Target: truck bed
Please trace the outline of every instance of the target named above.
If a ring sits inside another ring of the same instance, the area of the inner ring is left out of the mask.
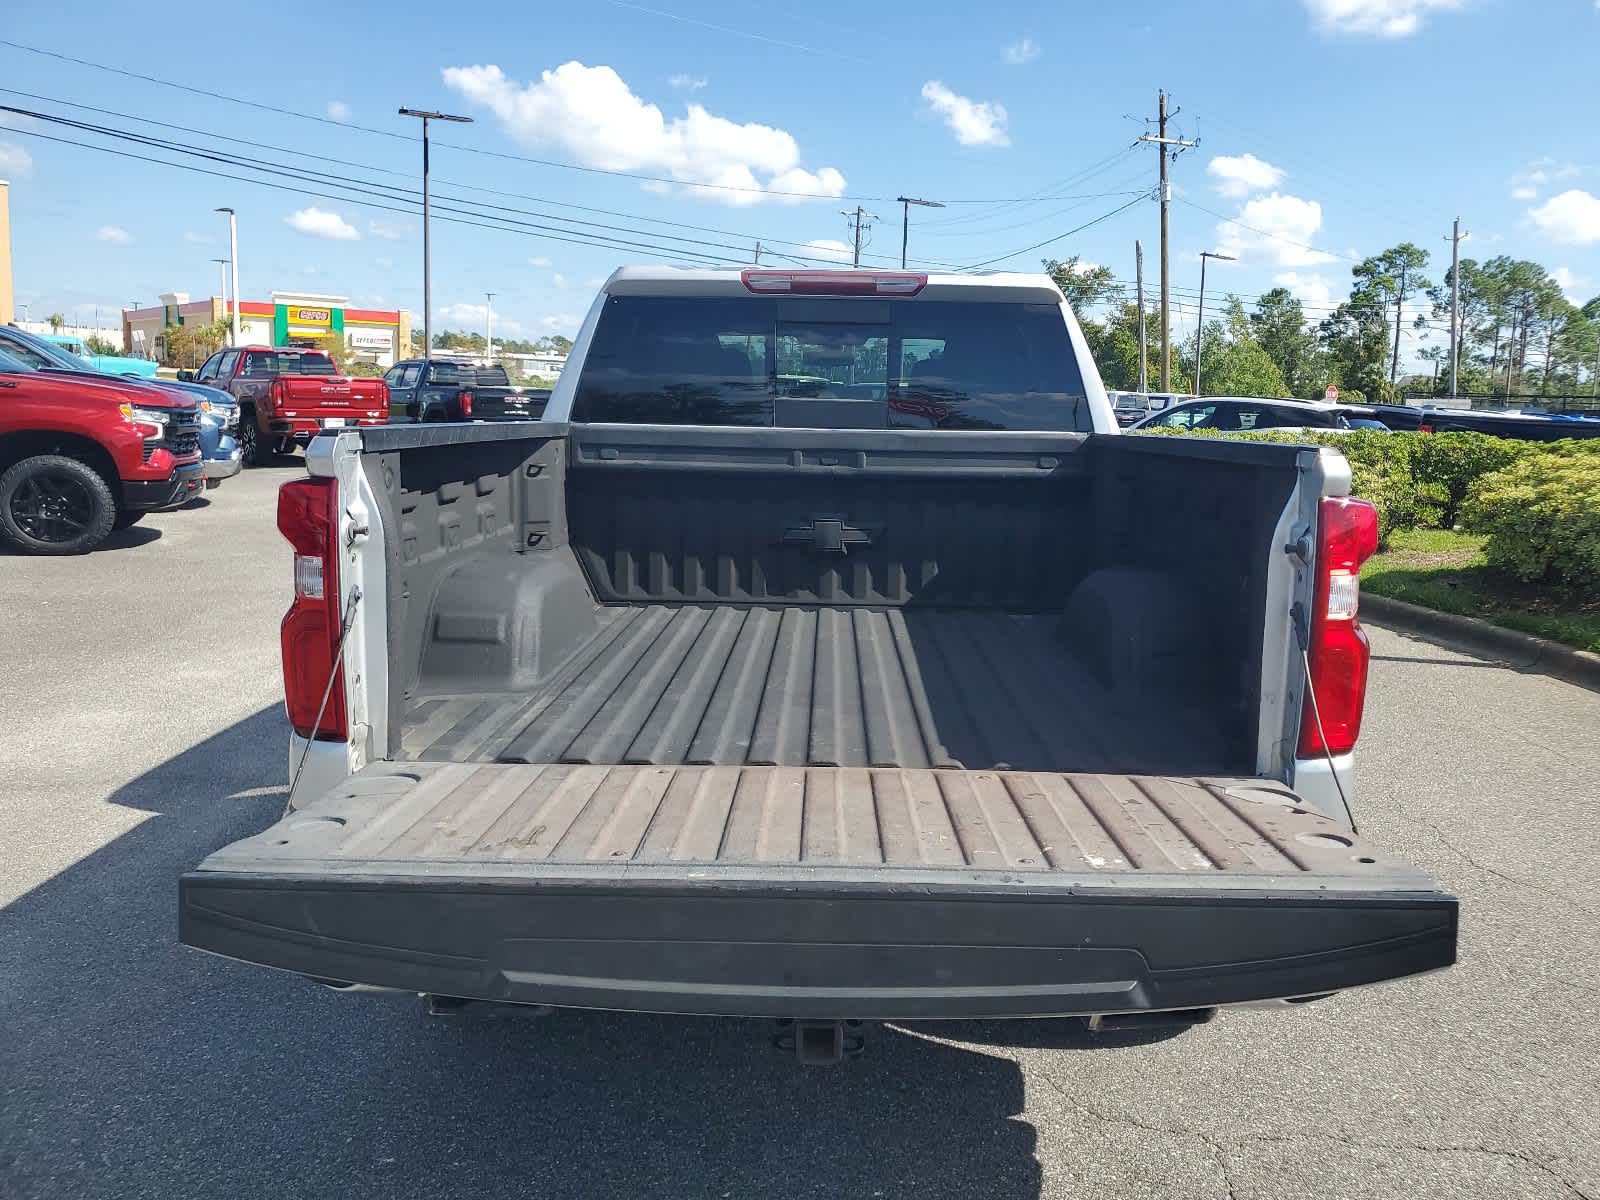
[[[1448,965],[1454,958],[1456,903],[1416,870],[1298,805],[1288,788],[1256,781],[1090,774],[893,769],[472,764],[379,764],[262,833],[217,852],[181,880],[181,939],[189,945],[326,979],[486,999],[648,1011],[839,1018],[1034,1015],[1167,1009],[1313,995]]]
[[[1221,772],[1225,767],[1210,713],[1199,703],[1157,714],[1149,697],[1138,711],[1115,713],[1103,688],[1065,648],[1058,615],[961,610],[640,605],[604,609],[602,629],[548,683],[529,693],[459,693],[428,696],[408,707],[401,758],[423,760],[679,765],[687,764],[1119,771]]]

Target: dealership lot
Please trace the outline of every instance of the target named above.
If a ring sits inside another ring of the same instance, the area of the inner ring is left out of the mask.
[[[300,980],[200,955],[175,945],[175,877],[210,850],[267,824],[283,806],[285,729],[279,699],[277,627],[289,590],[289,552],[273,530],[273,492],[297,466],[246,472],[195,511],[154,515],[83,559],[0,558],[0,712],[0,1019],[0,1195],[379,1195],[990,1196],[1353,1197],[1600,1196],[1600,821],[1593,812],[1600,757],[1600,695],[1377,630],[1357,811],[1366,831],[1445,882],[1463,899],[1463,958],[1457,969],[1286,1012],[1235,1013],[1173,1039],[1107,1047],[1049,1021],[876,1030],[865,1057],[835,1070],[804,1071],[766,1047],[762,1023],[563,1013],[539,1017],[484,1011],[440,1021],[408,1001],[331,995]]]

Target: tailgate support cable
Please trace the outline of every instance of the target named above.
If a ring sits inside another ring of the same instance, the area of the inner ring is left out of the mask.
[[[1318,733],[1334,784],[1353,830],[1355,829],[1354,816],[1342,787],[1332,753],[1328,748],[1326,736],[1313,684],[1308,652],[1309,632],[1304,608],[1297,600],[1291,611],[1291,621],[1302,658],[1305,673],[1306,691]]]
[[[284,813],[286,817],[291,810],[296,787],[307,760],[315,733],[320,724],[330,698],[333,685],[342,665],[342,655],[344,643],[353,624],[355,609],[362,596],[361,588],[357,586],[352,589],[346,604],[332,658],[332,665],[320,704],[312,725],[313,736],[305,739],[305,744],[289,784]]]

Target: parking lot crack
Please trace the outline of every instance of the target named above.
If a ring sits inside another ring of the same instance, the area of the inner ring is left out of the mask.
[[[1085,1116],[1100,1123],[1164,1135],[1193,1138],[1206,1146],[1217,1166],[1229,1200],[1238,1200],[1229,1155],[1250,1144],[1291,1144],[1299,1142],[1325,1142],[1351,1149],[1403,1151],[1434,1155],[1473,1154],[1510,1160],[1534,1169],[1559,1185],[1576,1200],[1600,1200],[1600,1196],[1582,1187],[1545,1161],[1522,1150],[1467,1143],[1432,1143],[1417,1141],[1389,1141],[1358,1138],[1335,1130],[1304,1130],[1287,1133],[1256,1132],[1230,1139],[1186,1126],[1151,1122],[1125,1113],[1108,1112],[1070,1093],[1047,1072],[1041,1076],[1063,1100]]]

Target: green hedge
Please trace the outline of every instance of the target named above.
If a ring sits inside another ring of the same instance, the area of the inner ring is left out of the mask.
[[[1251,441],[1329,446],[1343,453],[1352,467],[1352,494],[1371,500],[1379,509],[1381,539],[1397,529],[1426,528],[1454,528],[1466,513],[1476,485],[1528,461],[1600,463],[1600,439],[1569,439],[1548,443],[1528,442],[1469,432],[1426,434],[1416,432],[1279,430],[1244,433],[1150,429],[1140,434],[1217,437]],[[1474,522],[1487,520],[1493,501],[1472,509]],[[1560,478],[1575,481],[1582,473],[1582,466]],[[1550,561],[1565,565],[1568,557],[1558,554]],[[1500,486],[1491,495],[1504,494]]]
[[[1600,451],[1575,449],[1565,443],[1555,443],[1556,452],[1526,454],[1517,461],[1474,482],[1462,510],[1466,528],[1489,535],[1483,551],[1489,563],[1525,581],[1562,583],[1572,586],[1600,585]]]

